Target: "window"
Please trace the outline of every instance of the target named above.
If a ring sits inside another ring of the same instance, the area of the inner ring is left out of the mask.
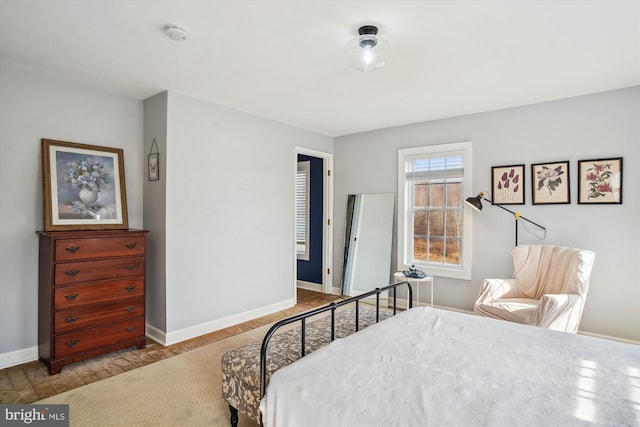
[[[436,276],[470,279],[471,253],[471,236],[470,213],[463,208],[465,196],[471,194],[470,178],[471,174],[471,142],[464,142],[411,148],[398,150],[398,269],[405,269],[412,265]]]
[[[308,239],[309,233],[309,195],[310,173],[310,161],[302,161],[297,163],[296,186],[296,241],[297,255],[298,259],[309,260],[309,243]]]

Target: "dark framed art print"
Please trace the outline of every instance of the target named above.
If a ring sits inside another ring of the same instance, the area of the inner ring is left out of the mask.
[[[525,179],[524,175],[525,167],[524,163],[519,165],[499,166],[492,167],[492,203],[505,205],[509,204],[514,205],[520,205],[525,203]]]
[[[569,169],[570,165],[569,161],[559,161],[559,162],[532,164],[531,169],[532,183],[531,187],[532,199],[532,204],[570,204],[570,178]]]
[[[582,160],[578,160],[578,204],[622,204],[622,197],[623,157],[613,158]]]

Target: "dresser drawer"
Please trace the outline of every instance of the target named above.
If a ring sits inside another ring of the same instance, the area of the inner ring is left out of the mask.
[[[144,278],[140,277],[136,278],[127,278],[88,284],[77,285],[61,287],[56,287],[54,291],[54,302],[56,310],[82,306],[96,303],[107,302],[144,295]]]
[[[146,345],[145,330],[146,244],[148,231],[132,229],[110,229],[101,230],[39,231],[38,312],[38,356],[47,365],[49,374],[58,374],[65,365],[131,346],[142,348]]]
[[[55,241],[54,258],[55,261],[68,261],[81,260],[95,258],[143,255],[145,251],[145,236],[126,236],[124,237],[100,238],[90,238],[60,239]]]
[[[55,337],[55,344],[54,357],[62,357],[105,346],[139,338],[145,334],[145,327],[144,318],[139,318],[81,331],[62,334]]]
[[[135,298],[97,306],[82,307],[63,311],[57,311],[54,316],[54,332],[59,333],[66,332],[82,328],[90,327],[130,319],[144,315],[145,307],[145,297]]]
[[[132,257],[130,258],[121,258],[100,260],[59,263],[55,265],[54,277],[56,286],[60,285],[77,283],[115,278],[139,276],[145,273],[145,257]]]

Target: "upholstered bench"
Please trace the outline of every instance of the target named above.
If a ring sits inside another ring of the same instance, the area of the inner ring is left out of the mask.
[[[262,340],[228,352],[222,356],[222,390],[223,398],[228,402],[231,412],[231,425],[237,424],[237,411],[244,413],[260,425],[261,419],[259,408],[261,396],[261,372],[260,363]],[[297,326],[276,334],[271,338],[267,353],[267,382],[273,372],[296,361],[301,358],[301,327]],[[331,342],[331,318],[326,316],[318,320],[307,322],[305,329],[306,343],[305,350],[307,354]],[[344,337],[355,332],[355,306],[349,306],[336,311],[335,318],[335,339]],[[359,307],[359,330],[376,323],[376,308],[362,303]],[[383,320],[393,315],[391,310],[381,309],[379,319]]]

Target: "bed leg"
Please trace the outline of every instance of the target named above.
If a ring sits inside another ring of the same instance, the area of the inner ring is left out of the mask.
[[[230,405],[229,404],[230,416],[230,422],[232,427],[237,427],[239,418],[238,417],[238,410],[232,406]]]

